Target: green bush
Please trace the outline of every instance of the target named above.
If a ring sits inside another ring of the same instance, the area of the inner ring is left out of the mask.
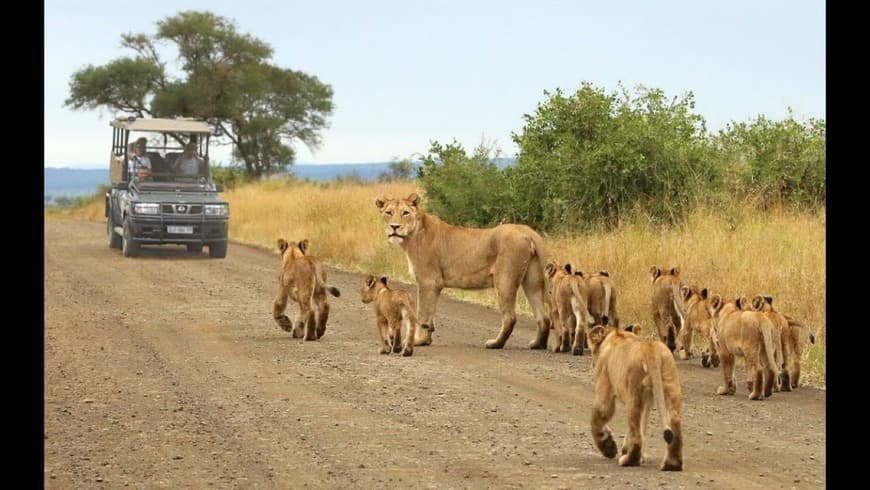
[[[481,144],[468,156],[462,145],[455,141],[444,146],[436,141],[431,142],[430,150],[422,159],[422,165],[418,170],[418,179],[426,194],[424,205],[428,210],[451,224],[484,227],[497,224],[506,217],[505,206],[507,196],[504,175],[493,161],[499,154],[492,146]]]
[[[378,177],[378,181],[383,182],[404,181],[411,180],[416,173],[416,167],[413,161],[409,158],[402,159],[395,159],[388,165],[388,171],[381,173]]]
[[[228,190],[235,188],[236,185],[247,183],[251,181],[252,177],[246,172],[242,166],[231,166],[211,165],[210,170],[212,179],[217,183],[223,184],[224,188]]]
[[[762,115],[747,123],[730,123],[716,138],[723,168],[733,176],[729,185],[729,191],[741,198],[756,202],[762,208],[777,205],[813,208],[826,205],[826,123],[822,120],[811,119],[805,123],[797,122],[789,108],[789,117],[780,121],[772,121]]]
[[[661,90],[638,87],[636,95],[631,95],[624,89],[619,93],[609,93],[584,82],[575,94],[566,97],[559,88],[539,105],[534,113],[524,115],[525,125],[521,132],[512,136],[520,150],[516,167],[507,169],[506,174],[513,197],[512,218],[543,230],[567,230],[599,225],[615,227],[626,214],[637,213],[655,223],[674,223],[680,221],[704,191],[716,182],[717,173],[710,157],[712,149],[706,135],[704,119],[693,112],[694,102],[692,93],[668,99]]]

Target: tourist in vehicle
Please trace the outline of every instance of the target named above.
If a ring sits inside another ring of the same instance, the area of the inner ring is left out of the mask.
[[[152,165],[149,157],[145,155],[147,144],[147,139],[143,137],[137,139],[133,146],[133,154],[129,160],[129,174],[139,180],[150,179],[152,172]]]
[[[175,163],[175,170],[178,174],[186,176],[198,176],[202,167],[203,161],[196,153],[196,141],[191,141],[186,145],[183,153],[177,159]]]

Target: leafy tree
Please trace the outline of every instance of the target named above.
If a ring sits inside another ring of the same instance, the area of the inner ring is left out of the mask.
[[[182,116],[203,119],[211,125],[215,134],[234,145],[233,157],[243,163],[249,175],[259,176],[293,163],[295,156],[293,143],[302,142],[312,149],[318,148],[321,142],[319,131],[327,126],[327,119],[333,108],[331,86],[320,82],[316,76],[270,64],[273,51],[268,44],[248,34],[239,33],[230,20],[205,11],[185,11],[157,22],[156,34],[122,34],[122,46],[136,52],[135,56],[116,59],[102,66],[89,65],[73,74],[70,83],[70,94],[64,105],[74,110],[91,110],[102,108],[137,116],[168,117]],[[171,42],[177,49],[180,76],[173,76],[158,51],[157,45]]]
[[[610,93],[585,82],[573,95],[567,96],[558,88],[554,93],[545,92],[547,99],[538,105],[534,113],[524,115],[525,125],[520,133],[511,136],[520,149],[516,166],[507,168],[505,173],[513,199],[512,219],[544,229],[576,228],[596,224],[617,226],[621,217],[631,212],[640,213],[653,222],[672,223],[681,219],[702,190],[716,181],[716,170],[709,157],[711,151],[703,117],[692,112],[695,102],[692,94],[669,98],[660,90],[638,86],[634,95],[621,87],[620,93]]]
[[[717,140],[723,164],[734,177],[731,182],[737,194],[759,204],[763,208],[776,204],[810,207],[824,205],[826,201],[826,124],[824,120],[810,119],[804,123],[797,121],[789,107],[789,116],[782,121],[774,121],[760,115],[748,123],[731,123],[719,132]]]

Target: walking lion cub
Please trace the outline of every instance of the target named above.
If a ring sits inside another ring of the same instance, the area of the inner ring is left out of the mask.
[[[429,345],[432,340],[432,329],[418,327],[418,321],[416,315],[416,304],[412,294],[408,291],[390,288],[387,284],[387,276],[377,277],[368,274],[360,291],[362,303],[374,303],[378,329],[381,341],[381,354],[397,353],[401,351],[403,356],[412,356],[414,345]]]
[[[273,303],[273,318],[284,331],[291,332],[293,338],[303,337],[307,341],[320,339],[325,332],[330,308],[326,292],[336,297],[340,296],[340,290],[326,283],[326,272],[317,259],[307,253],[310,247],[308,238],[298,242],[289,242],[280,237],[277,241],[278,248],[282,255],[282,264],[279,272],[277,293]],[[284,314],[289,299],[294,300],[299,306],[299,311],[293,322]]]
[[[663,436],[667,444],[667,453],[660,467],[662,471],[682,471],[681,388],[676,363],[669,348],[658,340],[645,340],[636,335],[638,327],[629,326],[624,330],[606,325],[605,318],[605,326],[599,325],[592,328],[588,333],[593,365],[593,380],[595,395],[591,419],[591,431],[595,445],[605,457],[612,458],[616,456],[617,448],[611,429],[606,425],[614,416],[616,399],[620,401],[628,411],[628,430],[618,462],[620,466],[639,466],[643,461],[643,442],[649,419],[650,408],[655,404],[664,424]]]

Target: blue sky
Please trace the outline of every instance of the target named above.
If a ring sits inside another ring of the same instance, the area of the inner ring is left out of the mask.
[[[274,64],[312,74],[333,87],[335,108],[319,149],[313,152],[301,144],[297,146],[298,163],[346,163],[388,161],[427,152],[431,139],[446,143],[456,139],[469,150],[482,142],[493,144],[507,157],[518,152],[510,133],[522,131],[523,117],[545,99],[544,90],[574,92],[584,80],[608,91],[617,91],[619,81],[631,90],[639,84],[664,90],[669,97],[694,92],[697,113],[705,117],[709,130],[717,130],[730,121],[746,121],[760,114],[773,119],[785,118],[790,106],[798,119],[826,117],[826,86],[825,1],[700,1],[468,1],[374,0],[366,1],[216,1],[152,0],[142,3],[45,1],[44,69],[45,166],[108,167],[110,111],[73,111],[63,107],[72,73],[89,64],[99,65],[134,53],[119,46],[122,32],[154,33],[157,21],[185,10],[207,10],[235,21],[238,29],[272,45]],[[220,150],[212,155],[218,161],[229,157]]]

